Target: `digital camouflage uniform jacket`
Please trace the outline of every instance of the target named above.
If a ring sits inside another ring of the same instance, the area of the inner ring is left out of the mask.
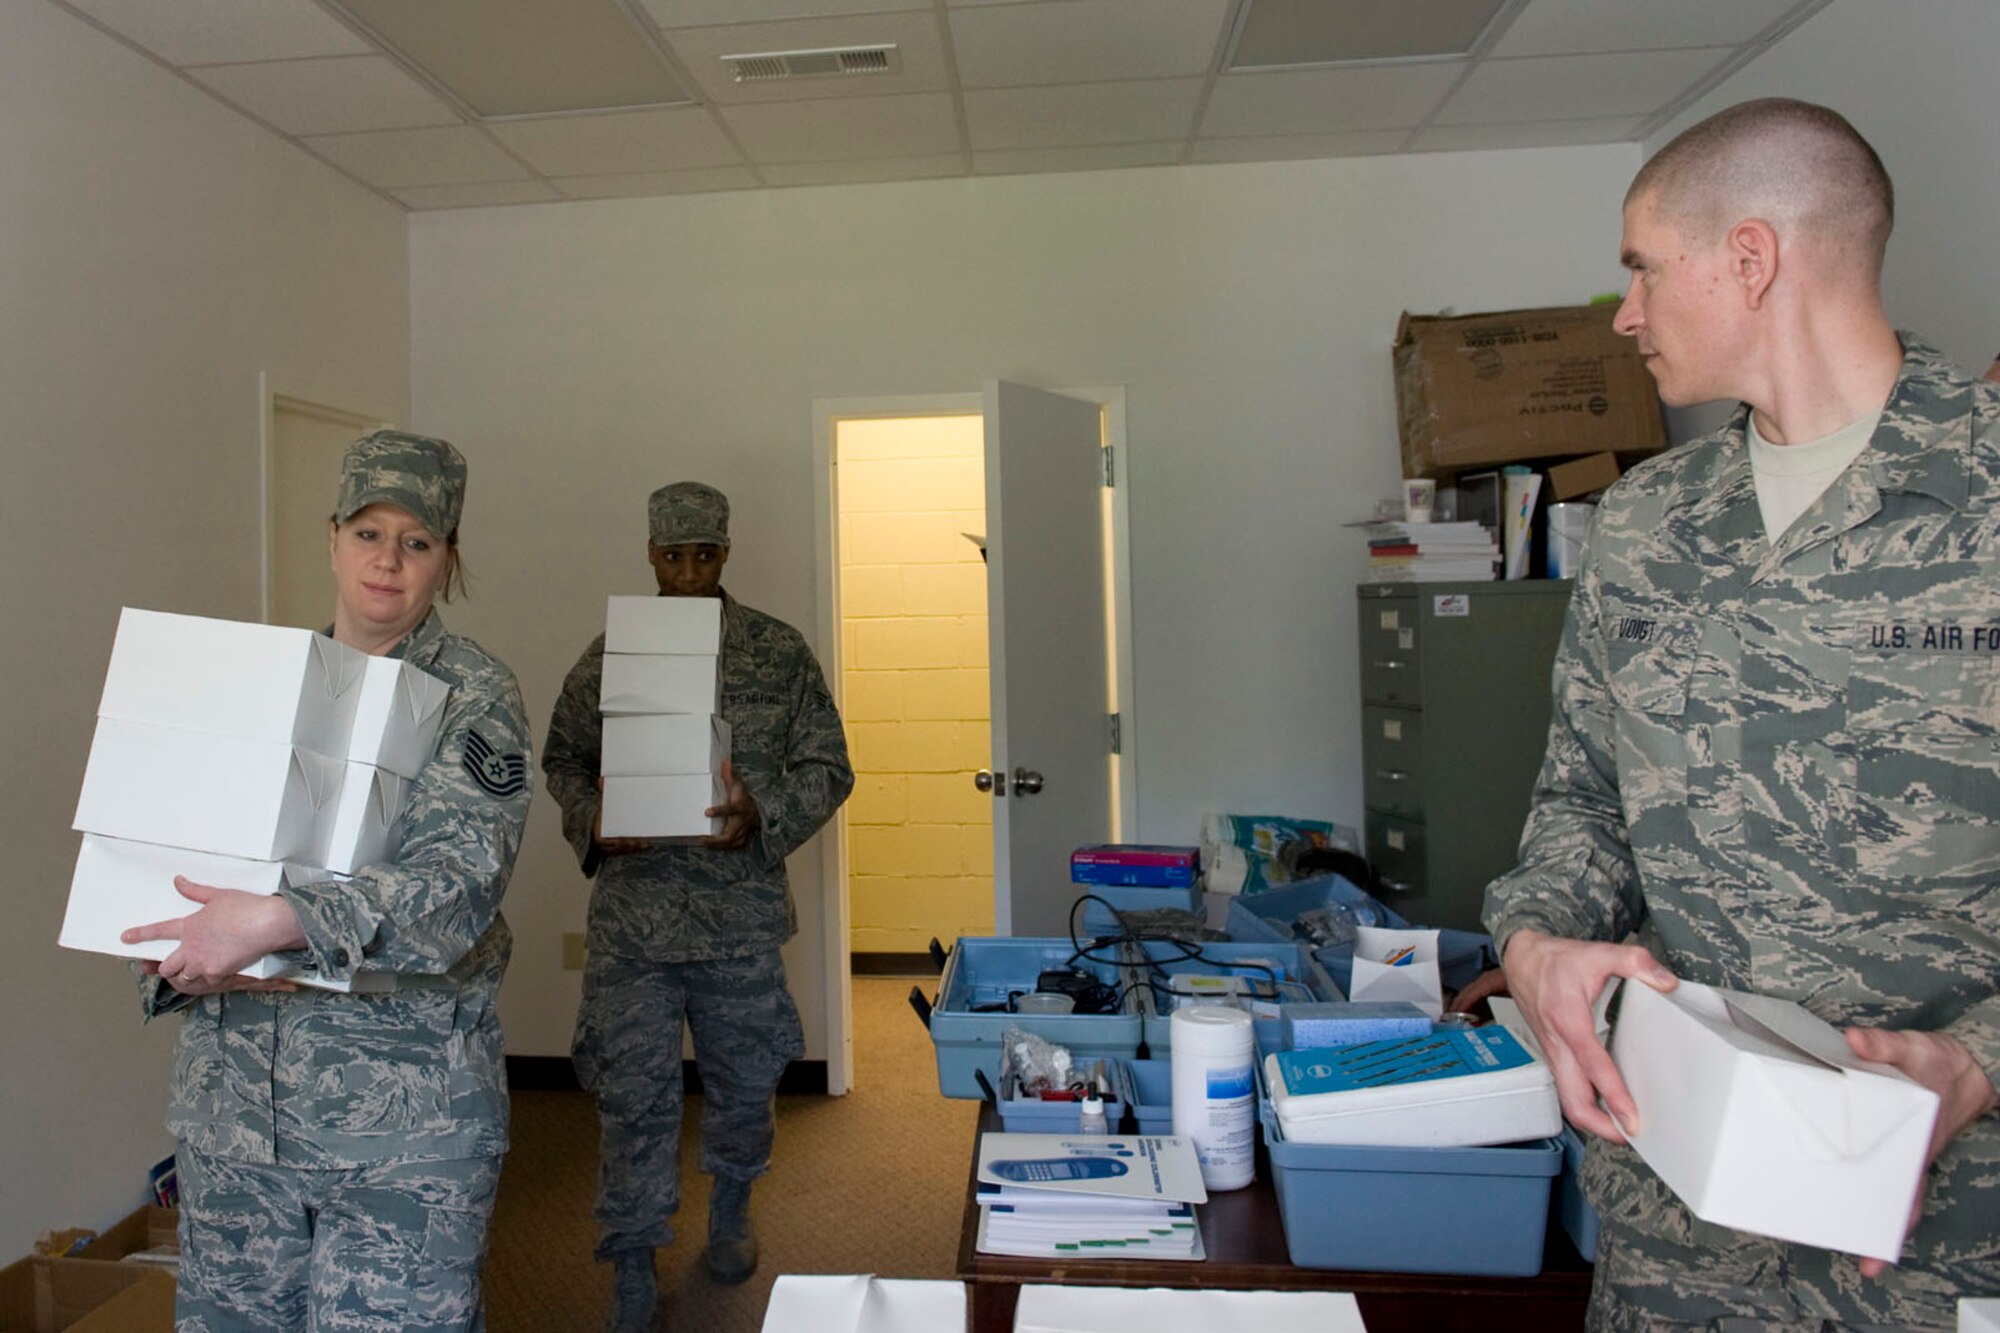
[[[202,1151],[253,1163],[312,1168],[341,1168],[404,1161],[488,1157],[506,1150],[507,1102],[497,996],[513,939],[499,908],[520,844],[532,792],[529,732],[513,673],[469,639],[447,633],[435,611],[391,653],[452,685],[435,755],[409,787],[400,852],[394,863],[365,867],[346,882],[332,880],[279,890],[296,909],[309,946],[296,957],[328,978],[347,979],[360,970],[399,974],[392,993],[236,993],[190,1000],[152,976],[141,980],[147,1015],[185,1008],[171,1088],[169,1130]]]
[[[592,953],[650,962],[712,961],[775,949],[797,931],[784,859],[818,831],[850,793],[854,783],[842,727],[820,668],[802,635],[784,623],[725,595],[721,653],[722,715],[730,725],[734,771],[758,803],[763,823],[745,848],[729,850],[663,842],[643,852],[599,860],[591,839],[599,804],[603,635],[591,643],[566,678],[551,721],[543,760],[549,790],[562,807],[564,831],[586,873],[598,876],[588,914],[587,947]]]
[[[1488,887],[1485,917],[1499,944],[1523,926],[1590,941],[1640,936],[1680,978],[1793,999],[1832,1024],[1937,1030],[1961,1040],[1990,1077],[2000,1076],[2000,386],[1970,383],[1937,353],[1904,334],[1905,363],[1869,446],[1776,544],[1767,541],[1745,443],[1746,408],[1723,430],[1640,465],[1599,506],[1556,665],[1550,743],[1521,845],[1521,866]],[[1961,1133],[1936,1164],[1910,1255],[1945,1266],[2000,1250],[2000,1119],[1989,1115]],[[1635,1173],[1646,1172],[1631,1153],[1596,1153]]]

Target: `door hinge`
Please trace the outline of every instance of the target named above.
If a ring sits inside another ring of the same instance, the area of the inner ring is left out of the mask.
[[[1103,467],[1103,485],[1107,488],[1115,488],[1114,447],[1106,445],[1101,448]]]
[[[1122,753],[1122,721],[1121,714],[1115,712],[1108,715],[1110,746],[1110,753],[1116,755]]]

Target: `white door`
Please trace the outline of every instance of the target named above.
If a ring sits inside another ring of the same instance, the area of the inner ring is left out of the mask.
[[[1100,405],[1006,382],[989,380],[984,388],[989,633],[995,860],[996,929],[1000,935],[1063,935],[1076,893],[1069,881],[1069,855],[1076,847],[1108,839],[1112,825],[1102,494],[1104,470]]]
[[[271,400],[266,547],[268,564],[267,623],[319,630],[332,620],[334,593],[330,568],[329,523],[338,495],[341,462],[348,445],[378,426],[376,418],[280,396]]]

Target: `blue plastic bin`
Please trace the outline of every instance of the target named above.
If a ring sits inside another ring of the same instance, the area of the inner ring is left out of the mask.
[[[1068,938],[960,937],[946,961],[928,1020],[936,1055],[940,1092],[947,1097],[981,1099],[984,1095],[974,1075],[980,1070],[998,1093],[1001,1038],[1008,1027],[1017,1026],[1068,1048],[1080,1064],[1093,1058],[1130,1059],[1137,1051],[1143,1025],[1138,1000],[1129,987],[1127,969],[1113,961],[1072,960],[1076,948]],[[977,1012],[976,1006],[1006,1003],[1010,992],[1031,992],[1041,971],[1074,965],[1123,993],[1119,1012],[1111,1014],[1026,1015],[1004,1012]]]
[[[998,1086],[1000,1097],[998,1108],[1005,1131],[1035,1133],[1074,1133],[1078,1128],[1081,1103],[1074,1101],[1051,1101],[1013,1096],[1011,1086]],[[1112,1091],[1112,1097],[1105,1101],[1105,1118],[1110,1133],[1119,1133],[1133,1096],[1126,1061],[1121,1059],[1104,1059],[1102,1063]],[[1094,1058],[1081,1061],[1086,1068],[1098,1063]]]
[[[1079,899],[1088,894],[1112,904],[1108,909],[1102,901],[1084,901],[1081,918],[1081,931],[1088,936],[1107,936],[1120,933],[1121,927],[1112,909],[1122,912],[1147,911],[1165,908],[1176,908],[1200,916],[1202,912],[1201,893],[1197,886],[1166,887],[1095,884],[1075,884]]]
[[[1274,963],[1285,985],[1277,1003],[1282,1004],[1287,997],[1302,1002],[1342,999],[1331,978],[1302,943],[1254,943],[1236,942],[1200,944],[1202,959],[1183,958],[1181,946],[1168,941],[1149,941],[1135,947],[1133,974],[1165,986],[1165,978],[1176,974],[1241,975],[1261,980],[1269,978],[1261,967],[1237,965],[1248,960]],[[1156,996],[1152,986],[1135,984],[1144,1017],[1142,1033],[1152,1059],[1169,1060],[1172,1004],[1162,996]]]
[[[1581,1192],[1580,1176],[1585,1150],[1584,1140],[1575,1128],[1566,1124],[1560,1137],[1564,1156],[1563,1169],[1557,1193],[1558,1216],[1561,1224],[1582,1258],[1587,1262],[1595,1263],[1600,1218]]]
[[[1412,925],[1392,909],[1340,876],[1324,876],[1262,893],[1238,896],[1230,903],[1227,928],[1233,940],[1297,941],[1290,924],[1305,912],[1339,903],[1355,911],[1359,924],[1401,929]],[[1459,990],[1496,963],[1489,935],[1443,928],[1439,932],[1440,981],[1447,991]],[[1351,982],[1352,945],[1334,945],[1314,950],[1314,956],[1345,997]]]
[[[1170,1061],[1158,1059],[1135,1059],[1125,1063],[1126,1076],[1131,1092],[1130,1107],[1135,1133],[1154,1135],[1172,1135],[1172,1066]]]

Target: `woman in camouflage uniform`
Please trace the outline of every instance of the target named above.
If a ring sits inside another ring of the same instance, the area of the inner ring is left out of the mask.
[[[466,476],[465,460],[445,441],[387,431],[359,440],[346,454],[330,542],[337,597],[331,637],[365,652],[401,658],[452,686],[434,756],[411,785],[397,860],[263,896],[177,881],[191,914],[126,932],[126,940],[177,938],[180,947],[141,979],[146,1016],[183,1011],[169,1106],[182,1195],[178,1333],[289,1329],[410,1331],[481,1328],[480,1269],[506,1135],[507,1103],[496,998],[512,941],[499,907],[518,849],[531,794],[527,723],[513,673],[470,640],[447,632],[432,607],[457,572],[457,532]],[[236,976],[239,967],[275,951],[333,981],[393,973],[393,991],[337,993]]]

